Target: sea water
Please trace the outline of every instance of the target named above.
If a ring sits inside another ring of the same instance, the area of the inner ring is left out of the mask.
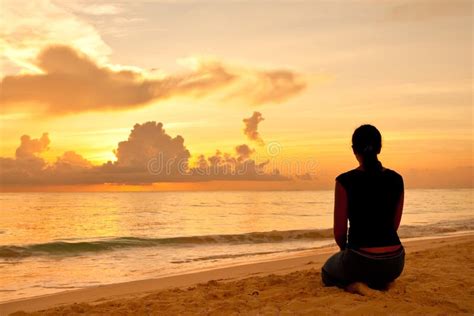
[[[272,259],[333,244],[332,230],[334,191],[239,191],[235,192],[150,192],[90,193],[0,193],[0,302],[15,299],[98,285],[164,276],[228,265]],[[474,230],[473,189],[414,189],[405,191],[405,208],[399,233],[402,238],[439,235],[440,234]]]

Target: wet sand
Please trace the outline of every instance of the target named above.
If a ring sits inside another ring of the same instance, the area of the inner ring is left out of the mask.
[[[404,241],[407,254],[405,270],[400,278],[385,291],[375,291],[361,284],[356,284],[345,291],[337,288],[328,288],[321,285],[320,266],[337,248],[326,248],[316,251],[302,253],[283,259],[222,268],[169,277],[101,286],[15,301],[0,304],[0,315],[23,315],[31,311],[35,315],[148,315],[152,314],[169,315],[284,315],[297,314],[301,315],[330,314],[365,315],[384,314],[445,315],[460,314],[473,315],[474,308],[474,234]]]

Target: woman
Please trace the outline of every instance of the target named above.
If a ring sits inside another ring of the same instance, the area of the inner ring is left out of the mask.
[[[373,125],[362,125],[354,131],[352,138],[352,150],[360,164],[357,168],[341,174],[336,178],[334,220],[334,237],[341,251],[329,258],[322,268],[322,281],[327,286],[334,286],[344,287],[354,282],[364,282],[370,287],[380,289],[385,287],[399,276],[403,270],[405,253],[397,233],[403,211],[404,189],[403,178],[395,171],[383,167],[377,157],[381,149],[381,134]],[[347,234],[347,220],[350,224],[349,230]]]

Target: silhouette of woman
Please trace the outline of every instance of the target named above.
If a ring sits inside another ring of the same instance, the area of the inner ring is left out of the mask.
[[[383,167],[377,156],[380,152],[382,145],[381,135],[377,128],[371,125],[362,125],[355,130],[352,136],[352,150],[360,164],[357,168],[341,174],[336,178],[334,216],[334,236],[340,251],[329,258],[322,268],[322,281],[327,286],[335,286],[344,287],[354,282],[365,282],[369,287],[380,289],[385,287],[403,272],[405,252],[397,233],[402,214],[404,197],[404,185],[402,176],[390,169]],[[347,221],[351,226],[347,232]]]

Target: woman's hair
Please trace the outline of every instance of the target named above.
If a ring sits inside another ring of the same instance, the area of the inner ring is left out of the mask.
[[[352,147],[355,153],[359,154],[362,158],[362,164],[365,170],[370,171],[381,170],[381,163],[378,161],[377,156],[381,149],[382,145],[382,138],[380,133],[377,128],[373,126],[368,124],[364,124],[357,128],[354,132],[352,136]]]

